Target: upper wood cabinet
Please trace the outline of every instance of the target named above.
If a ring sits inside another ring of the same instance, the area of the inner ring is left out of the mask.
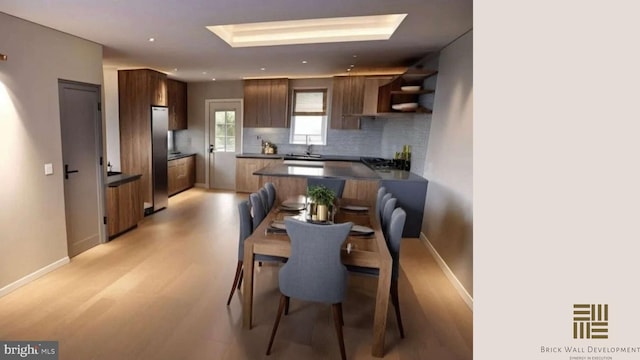
[[[420,106],[416,109],[408,110],[399,110],[393,109],[393,105],[405,103],[419,103],[421,95],[429,94],[433,94],[435,90],[424,87],[425,80],[438,74],[436,70],[411,70],[398,76],[391,81],[379,88],[378,97],[378,104],[377,109],[378,113],[432,113],[432,109]],[[402,90],[406,86],[413,86],[418,88],[415,90]]]
[[[288,79],[257,79],[255,80],[244,80],[244,118],[243,127],[289,127],[288,114]]]
[[[360,129],[360,117],[363,113],[364,102],[365,84],[366,76],[338,76],[333,78],[331,109],[331,119],[330,121],[332,129]]]
[[[139,69],[137,70],[118,70],[118,77],[120,145],[122,172],[130,174],[141,174],[140,185],[141,197],[144,202],[153,203],[152,190],[152,178],[151,171],[152,167],[151,144],[151,106],[167,106],[167,82],[166,75],[150,69]]]
[[[176,130],[187,129],[188,125],[187,114],[187,84],[183,82],[171,79],[167,79],[167,92],[169,112],[169,130]]]

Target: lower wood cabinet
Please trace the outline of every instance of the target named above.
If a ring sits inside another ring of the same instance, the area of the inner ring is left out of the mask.
[[[271,164],[277,164],[283,161],[281,158],[274,159],[264,158],[236,158],[236,192],[242,192],[249,193],[256,192],[261,186],[260,177],[252,173]]]
[[[143,217],[143,208],[144,206],[141,195],[140,179],[137,179],[132,181],[113,186],[108,186],[106,194],[107,196],[107,225],[108,237],[111,238],[128,230],[136,226]]]
[[[195,186],[195,157],[194,155],[186,157],[168,161],[168,194],[170,196]]]

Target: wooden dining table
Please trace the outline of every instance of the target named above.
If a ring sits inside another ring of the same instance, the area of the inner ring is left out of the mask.
[[[379,269],[373,328],[372,348],[371,353],[374,357],[384,357],[384,342],[391,281],[392,260],[383,235],[375,208],[368,206],[368,211],[351,211],[343,207],[369,205],[360,200],[350,199],[339,199],[334,219],[335,223],[352,221],[355,225],[365,226],[374,230],[374,234],[368,237],[358,236],[349,236],[343,245],[341,254],[342,262],[346,265],[352,265]],[[282,210],[277,203],[253,233],[245,240],[243,266],[243,327],[250,330],[252,326],[253,283],[254,267],[254,256],[258,254],[289,257],[291,250],[291,243],[286,233],[274,233],[268,230],[273,220],[283,220],[285,216],[299,215],[304,218],[304,212],[297,214]],[[304,195],[294,198],[289,198],[286,202],[305,203]]]

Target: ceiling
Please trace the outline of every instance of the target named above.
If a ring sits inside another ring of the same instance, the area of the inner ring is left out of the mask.
[[[104,66],[121,69],[146,67],[167,73],[169,77],[189,82],[240,79],[250,77],[322,77],[348,73],[346,69],[355,64],[352,73],[362,73],[390,67],[410,66],[430,53],[437,51],[472,28],[472,0],[178,0],[104,0],[98,1],[76,0],[0,0],[0,11],[36,23],[104,45]],[[233,48],[204,27],[206,26],[283,20],[389,14],[408,13],[390,40],[299,45]]]

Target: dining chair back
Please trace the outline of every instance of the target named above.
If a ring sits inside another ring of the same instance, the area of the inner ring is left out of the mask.
[[[401,338],[404,338],[404,330],[400,311],[398,289],[399,270],[400,260],[400,248],[404,226],[406,221],[406,212],[400,207],[393,209],[391,205],[391,201],[387,201],[388,208],[392,208],[391,216],[387,228],[385,235],[385,240],[392,259],[392,275],[390,291],[391,300],[394,307],[399,330]],[[372,276],[379,276],[379,270],[375,268],[371,268],[355,266],[347,266],[349,272]]]
[[[380,219],[383,210],[382,207],[382,200],[384,196],[387,192],[386,187],[382,186],[378,189],[376,201],[376,206],[375,210],[379,217]]]
[[[382,222],[382,220],[384,207],[386,203],[389,199],[393,197],[392,193],[388,192],[382,197],[380,204],[380,207],[378,213],[378,219],[381,224]]]
[[[262,198],[259,193],[251,193],[249,197],[250,199],[252,215],[253,215],[253,230],[255,230],[264,219],[266,217],[267,211],[266,212],[262,200]]]
[[[381,221],[381,227],[386,241],[388,244],[389,240],[388,232],[390,221],[391,223],[392,214],[397,204],[397,199],[393,197],[389,198],[384,205],[382,218]]]
[[[278,326],[283,310],[288,307],[290,297],[304,300],[331,304],[342,359],[346,358],[342,332],[343,320],[341,305],[346,291],[348,273],[341,261],[341,248],[349,233],[353,224],[351,222],[332,225],[320,225],[307,223],[285,217],[285,227],[291,242],[291,255],[285,265],[279,271],[279,285],[281,297],[277,315],[272,332],[267,351],[269,356]]]
[[[315,186],[322,185],[334,191],[336,195],[336,198],[341,198],[344,190],[345,184],[345,179],[327,178],[307,178],[307,187],[311,186]]]
[[[244,244],[246,239],[252,234],[254,229],[251,214],[251,206],[249,201],[243,201],[238,204],[239,222],[238,256],[237,265],[233,283],[228,298],[227,305],[229,305],[235,290],[240,288],[242,282],[244,251]],[[264,261],[281,262],[286,259],[281,257],[262,255],[256,255],[254,260],[262,262]]]
[[[274,207],[276,196],[276,190],[275,185],[271,182],[266,182],[263,187],[267,190],[268,198],[268,206],[270,209]]]
[[[258,193],[260,196],[261,201],[265,211],[265,214],[269,212],[271,209],[268,193],[267,189],[265,187],[261,187],[258,191]]]

